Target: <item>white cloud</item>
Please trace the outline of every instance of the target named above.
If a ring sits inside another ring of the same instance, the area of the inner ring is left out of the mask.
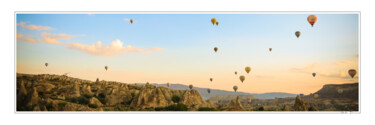
[[[102,42],[98,41],[99,42],[90,45],[86,45],[78,43],[74,43],[68,44],[65,46],[71,49],[79,50],[92,55],[99,56],[107,56],[111,57],[116,55],[120,55],[126,52],[132,52],[145,53],[149,53],[157,51],[162,51],[163,49],[158,47],[154,47],[149,49],[143,49],[134,47],[130,45],[124,47],[123,42],[119,40],[115,40],[109,45],[102,45]]]

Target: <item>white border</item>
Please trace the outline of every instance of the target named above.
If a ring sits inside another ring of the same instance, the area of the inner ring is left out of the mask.
[[[204,111],[39,111],[17,111],[17,101],[16,97],[17,93],[16,89],[17,75],[17,65],[14,65],[14,105],[14,113],[17,114],[360,114],[361,112],[361,76],[361,15],[361,11],[15,11],[14,14],[14,58],[15,64],[17,64],[17,43],[16,39],[17,31],[16,21],[17,21],[16,15],[19,14],[90,14],[151,14],[358,14],[358,25],[359,59],[359,72],[358,76],[359,80],[358,82],[359,86],[359,98],[358,111],[210,111],[212,112]]]

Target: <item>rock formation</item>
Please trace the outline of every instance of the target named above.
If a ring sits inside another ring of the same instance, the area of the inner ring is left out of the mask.
[[[236,99],[237,100],[231,100],[228,106],[223,109],[223,110],[230,111],[244,111],[245,110],[242,105],[240,101],[240,99],[238,95]]]
[[[127,84],[118,82],[106,81],[99,81],[99,79],[92,81],[78,79],[65,76],[53,75],[39,75],[17,74],[17,110],[22,111],[94,111],[130,110],[148,110],[145,108],[160,108],[167,107],[175,103],[172,101],[172,97],[175,96],[179,97],[179,102],[193,108],[190,109],[197,109],[200,107],[207,107],[214,108],[217,106],[212,102],[203,100],[198,91],[194,90],[173,90],[163,87],[156,87],[150,84],[140,85],[142,84]]]
[[[307,111],[307,108],[303,101],[298,94],[295,100],[294,109],[296,111]]]

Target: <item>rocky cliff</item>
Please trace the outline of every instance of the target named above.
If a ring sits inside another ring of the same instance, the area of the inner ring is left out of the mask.
[[[99,81],[99,78],[95,81],[83,80],[65,76],[41,74],[43,75],[17,74],[17,111],[95,111],[127,111],[142,110],[159,107],[166,107],[173,104],[178,103],[197,108],[202,107],[216,107],[216,105],[211,102],[206,102],[196,90],[173,90],[163,87],[156,87],[150,84],[140,85],[130,84],[108,81]],[[179,98],[179,102],[173,102],[171,98],[175,96]]]

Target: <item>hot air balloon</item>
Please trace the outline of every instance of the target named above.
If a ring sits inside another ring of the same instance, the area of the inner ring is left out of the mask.
[[[233,90],[236,92],[238,88],[235,84],[235,86],[233,86]]]
[[[48,65],[48,63],[45,63],[46,68]]]
[[[105,66],[105,70],[107,71],[108,70],[108,66]]]
[[[245,81],[245,76],[241,75],[239,78],[243,84],[244,79]]]
[[[235,75],[237,75],[237,72],[235,70]]]
[[[312,72],[312,76],[315,77],[316,75],[315,71],[313,74]]]
[[[348,72],[351,77],[354,78],[355,74],[356,76],[357,71],[354,69],[350,69]]]
[[[270,53],[272,50],[272,48],[269,48]]]
[[[296,31],[295,34],[298,39],[301,34],[301,32],[300,31]]]
[[[207,90],[207,92],[210,94],[211,91],[209,87]]]
[[[317,16],[315,15],[309,15],[307,19],[307,21],[311,24],[312,28],[313,26],[317,20]]]
[[[212,24],[215,25],[217,21],[216,18],[212,18],[211,21]]]
[[[170,83],[167,83],[167,86],[170,87]]]
[[[249,74],[249,73],[251,70],[252,69],[248,66],[249,67],[245,67],[245,71]]]
[[[130,20],[131,25],[134,21],[133,19],[130,19]]]
[[[189,85],[189,87],[192,91],[193,86],[194,85]]]
[[[216,22],[216,26],[220,25],[219,24],[219,22]]]
[[[213,80],[211,77],[210,79],[211,83]]]
[[[217,52],[218,51],[218,47],[214,47],[214,51]]]
[[[318,98],[320,96],[318,94],[314,94],[314,98]]]
[[[340,94],[344,93],[343,92],[343,89],[339,89],[336,91]]]

